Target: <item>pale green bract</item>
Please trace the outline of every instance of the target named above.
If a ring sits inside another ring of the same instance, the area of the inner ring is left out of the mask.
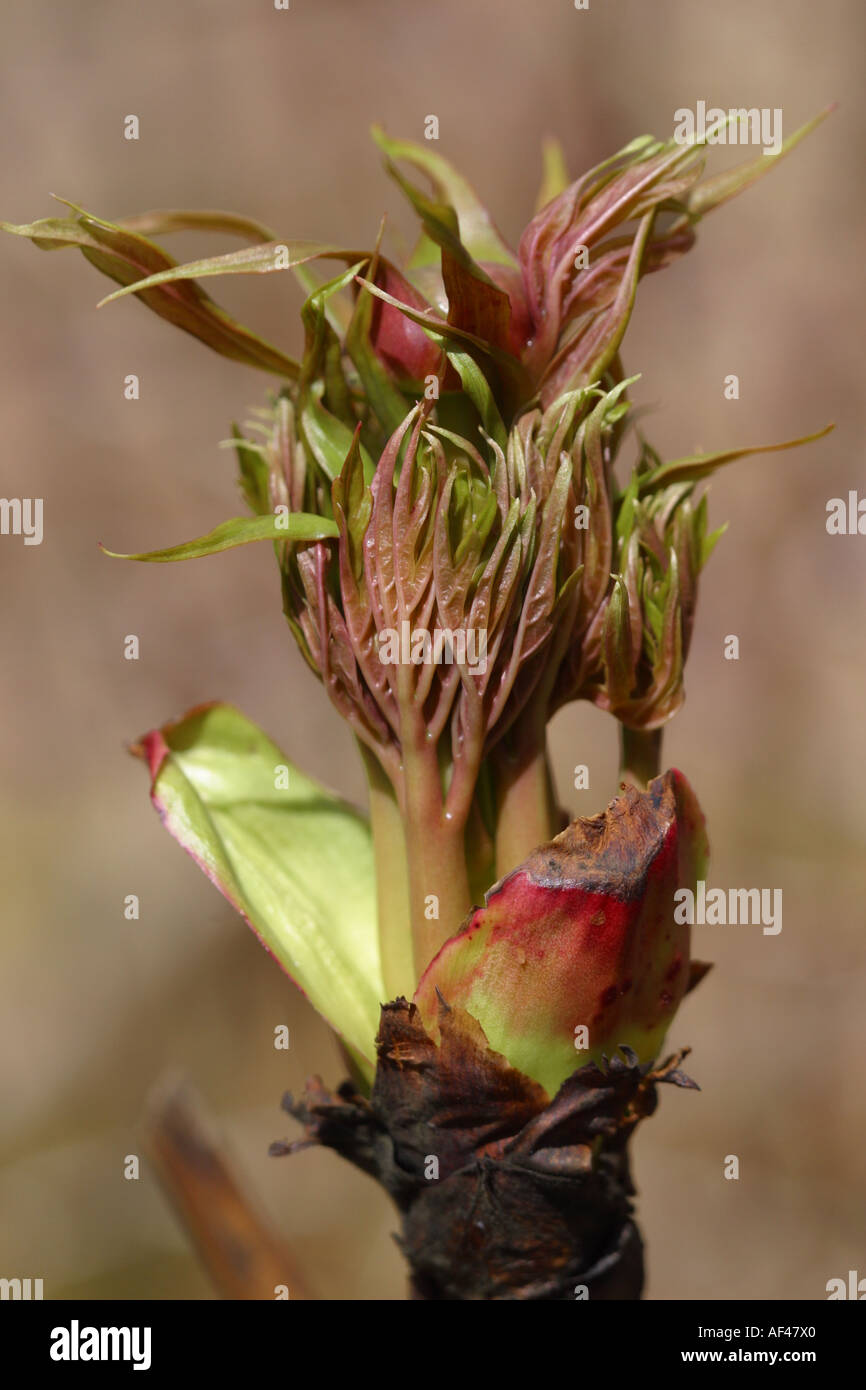
[[[230,705],[217,704],[195,709],[175,723],[146,735],[132,751],[149,762],[153,779],[151,796],[165,826],[247,921],[258,937],[346,1043],[369,1064],[363,1069],[372,1076],[380,1005],[386,998],[379,959],[374,862],[369,824],[356,810],[298,770],[259,728]]]

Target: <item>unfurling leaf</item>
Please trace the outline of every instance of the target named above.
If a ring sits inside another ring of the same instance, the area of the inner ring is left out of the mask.
[[[31,224],[15,225],[0,221],[1,230],[30,238],[39,249],[48,250],[77,245],[86,259],[104,274],[138,296],[153,312],[204,342],[223,356],[288,378],[297,376],[298,363],[238,324],[184,273],[161,247],[120,223],[110,223],[67,201],[75,216],[64,218],[46,218]],[[160,279],[161,275],[182,282],[167,288]],[[145,223],[152,223],[159,214],[144,214]],[[150,288],[142,288],[142,280],[147,279]]]
[[[183,719],[146,734],[130,751],[148,762],[152,780],[151,797],[164,825],[236,910],[323,1016],[368,1064],[372,1062],[381,1001],[386,997],[379,963],[373,854],[368,824],[356,811],[294,767],[262,731],[229,705],[214,704],[190,711]]]
[[[336,522],[328,518],[301,513],[286,513],[231,519],[219,525],[206,535],[172,547],[147,552],[124,554],[110,551],[103,547],[104,553],[114,558],[151,562],[171,562],[204,557],[242,545],[262,540],[303,542],[337,537],[339,532]]]

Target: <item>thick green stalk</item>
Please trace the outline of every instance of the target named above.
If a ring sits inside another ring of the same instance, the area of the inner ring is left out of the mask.
[[[649,782],[660,774],[661,768],[662,729],[648,730],[636,730],[620,725],[620,781],[632,784],[642,790],[646,788]]]
[[[405,832],[409,873],[410,914],[416,981],[444,942],[457,931],[472,906],[464,844],[465,818],[446,814],[436,750],[430,741],[423,720],[419,719],[412,734],[403,733]]]
[[[374,754],[359,743],[368,780],[371,828],[373,837],[377,890],[378,926],[382,971],[388,1000],[403,996],[411,998],[417,982],[414,965],[410,919],[409,867],[403,818],[394,789]]]
[[[534,724],[517,727],[514,745],[506,737],[495,750],[496,824],[496,876],[500,878],[521,863],[533,849],[553,838],[559,828],[556,797],[548,757],[545,729]]]

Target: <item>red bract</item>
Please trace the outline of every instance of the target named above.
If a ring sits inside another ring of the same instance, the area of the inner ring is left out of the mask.
[[[426,1027],[435,1027],[442,1002],[464,1009],[480,1023],[491,1046],[519,1070],[539,1081],[552,1094],[580,1063],[610,1055],[623,1044],[631,1047],[642,1061],[654,1060],[690,979],[689,928],[674,922],[674,894],[679,887],[691,887],[704,875],[708,850],[704,819],[691,787],[681,773],[672,770],[651,782],[646,793],[629,786],[599,817],[578,820],[493,887],[459,933],[446,943],[423,975],[415,997]]]

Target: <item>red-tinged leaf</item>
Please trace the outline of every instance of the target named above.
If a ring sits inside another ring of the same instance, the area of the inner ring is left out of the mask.
[[[510,308],[510,315],[504,347],[517,358],[521,358],[532,335],[534,330],[522,274],[518,268],[494,263],[484,263],[481,267],[489,277],[507,296]]]
[[[394,502],[395,573],[399,605],[402,613],[415,622],[416,609],[431,588],[433,534],[435,521],[437,468],[433,451],[425,441],[407,455],[399,479]]]
[[[592,319],[591,324],[553,358],[540,383],[540,393],[543,406],[549,404],[566,391],[600,380],[616,357],[632,314],[645,251],[655,216],[652,211],[645,214],[634,236],[614,300],[609,307]]]
[[[515,256],[494,225],[487,210],[467,180],[444,158],[429,148],[406,141],[390,139],[380,127],[374,127],[372,133],[374,139],[390,161],[403,160],[430,177],[439,202],[449,205],[457,215],[460,239],[472,257],[478,262],[490,262],[513,266],[517,263]]]
[[[128,231],[149,237],[166,235],[184,231],[206,231],[237,236],[255,243],[264,243],[277,240],[277,235],[274,231],[252,219],[233,213],[217,210],[158,209],[118,219],[116,225]]]
[[[76,217],[44,219],[31,224],[17,225],[0,222],[0,229],[30,238],[40,249],[56,249],[66,246],[77,246],[88,261],[100,271],[138,296],[154,313],[201,340],[223,356],[283,377],[296,378],[299,364],[237,323],[197,285],[189,281],[175,262],[162,248],[121,224],[105,221],[68,202]],[[165,284],[163,278],[181,283]],[[151,288],[142,288],[145,279]]]
[[[686,199],[690,217],[699,217],[728,201],[760,178],[771,169],[835,110],[835,104],[831,104],[785,140],[775,155],[766,155],[763,151],[755,160],[704,181]]]
[[[359,277],[359,283],[366,286],[375,296],[399,310],[415,323],[434,334],[434,342],[441,340],[451,349],[458,352],[470,352],[473,357],[489,358],[499,374],[504,386],[515,399],[525,401],[531,394],[526,373],[519,361],[510,353],[451,323],[434,309],[418,310],[398,300],[379,287]]]
[[[399,429],[392,435],[378,463],[371,487],[371,517],[364,544],[365,580],[377,630],[398,629],[403,617],[400,607],[396,576],[396,553],[398,541],[394,527],[395,475],[404,439],[411,427],[413,431],[406,445],[406,459],[416,451],[423,419],[422,407],[420,402],[406,417]]]
[[[449,304],[448,322],[499,348],[509,350],[512,339],[511,330],[511,305],[507,294],[497,286],[485,275],[467,267],[461,258],[456,257],[443,247],[442,256],[442,273]]]
[[[132,553],[116,553],[102,547],[104,553],[113,558],[150,562],[173,562],[204,557],[246,544],[262,540],[304,542],[337,537],[339,533],[337,523],[329,518],[302,513],[281,512],[275,515],[262,515],[226,520],[206,535],[178,545],[148,552]]]
[[[388,161],[387,170],[404,192],[422,221],[427,234],[440,249],[442,276],[448,300],[448,321],[456,327],[498,347],[504,348],[508,345],[511,310],[508,295],[496,285],[476,261],[462,239],[457,213],[448,202],[435,203],[404,179],[394,164]]]
[[[627,588],[623,580],[619,577],[615,582],[613,590],[606,609],[603,633],[603,644],[605,683],[612,707],[616,708],[630,697],[635,683],[635,667],[640,654],[640,648],[634,649],[632,645],[632,625]]]
[[[368,260],[368,253],[346,250],[337,246],[308,241],[278,241],[258,245],[219,256],[204,258],[181,265],[174,264],[147,277],[142,281],[129,284],[107,296],[100,302],[100,306],[128,295],[170,283],[241,274],[264,274],[285,271],[317,258],[329,258],[352,262]]]
[[[684,481],[695,481],[707,476],[718,468],[730,462],[754,455],[783,451],[814,442],[828,435],[836,427],[832,423],[815,433],[767,446],[754,446],[724,451],[709,455],[699,454],[665,463],[640,477],[639,490],[644,493],[666,487],[672,483]]]
[[[704,818],[689,784],[679,772],[671,771],[652,781],[646,793],[629,786],[600,816],[576,822],[493,887],[459,933],[446,943],[422,976],[415,998],[426,1027],[436,1027],[441,1000],[465,1010],[480,1023],[491,1046],[522,1072],[540,1081],[551,1095],[580,1064],[628,1045],[645,1061],[655,1057],[689,980],[689,928],[674,921],[676,889],[693,888],[704,874],[707,848]],[[588,1029],[588,1048],[577,1049],[580,1026]]]
[[[364,542],[372,511],[372,493],[365,481],[358,430],[352,448],[347,455],[341,475],[333,482],[332,493],[334,511],[340,530],[339,563],[340,585],[345,627],[357,663],[385,729],[397,734],[399,723],[397,707],[387,679],[388,668],[381,660],[376,646],[377,630],[376,618],[383,625],[384,620],[377,607],[374,614],[374,599],[367,586],[364,573]],[[376,722],[370,715],[371,724]]]

